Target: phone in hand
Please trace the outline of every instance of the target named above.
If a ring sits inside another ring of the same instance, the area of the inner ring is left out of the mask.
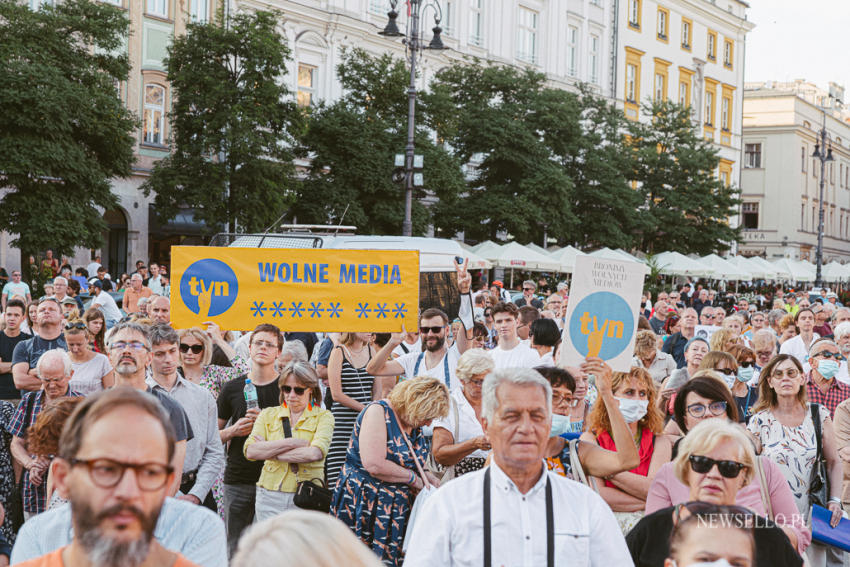
[[[455,256],[455,261],[458,265],[462,266],[463,265],[465,260],[463,257],[459,256]]]

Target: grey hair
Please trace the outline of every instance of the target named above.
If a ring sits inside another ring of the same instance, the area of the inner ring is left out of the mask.
[[[148,328],[145,326],[133,321],[124,321],[117,324],[112,328],[106,338],[107,347],[111,346],[115,336],[120,332],[126,331],[138,333],[143,336],[143,341],[149,350],[151,346]]]
[[[497,392],[498,388],[505,383],[522,386],[538,386],[543,389],[546,400],[548,416],[552,414],[552,391],[550,383],[538,371],[528,368],[506,368],[493,371],[486,376],[482,389],[482,416],[491,424],[499,403]]]
[[[176,330],[169,325],[165,324],[156,324],[151,326],[148,335],[151,345],[155,346],[163,344],[178,344],[180,341],[180,337]]]
[[[70,358],[66,351],[59,348],[58,348],[45,351],[39,358],[36,365],[36,371],[39,378],[43,378],[43,367],[57,360],[62,361],[64,376],[70,376],[72,369],[72,363]]]
[[[525,286],[530,286],[534,288],[535,290],[537,289],[537,285],[534,281],[530,280],[525,280],[522,285]]]
[[[306,347],[302,341],[295,339],[296,340],[286,341],[281,349],[280,358],[282,358],[286,355],[291,355],[291,362],[308,362],[308,357]]]
[[[557,285],[557,290],[560,291],[566,289],[568,289],[569,286],[564,282],[559,282]]]
[[[457,378],[463,382],[467,382],[473,375],[488,373],[494,369],[495,365],[491,355],[485,350],[478,348],[466,350],[459,358],[455,372]]]
[[[832,346],[840,350],[837,344],[833,340],[827,339],[820,339],[815,341],[809,349],[809,358],[813,358],[816,354],[821,352],[823,346]]]
[[[834,338],[836,341],[844,338],[845,336],[850,335],[850,322],[846,321],[835,327],[834,332]]]
[[[783,309],[772,309],[767,316],[769,324],[772,326],[774,325],[785,316],[788,312]]]
[[[840,312],[845,311],[850,312],[850,309],[849,309],[845,307],[842,307],[837,309],[833,312],[831,316],[831,320],[834,322]]]
[[[318,387],[319,378],[314,368],[307,361],[292,361],[283,367],[278,379],[279,384],[283,384],[284,380],[292,374],[295,378],[296,382],[310,388],[314,388]]]
[[[68,284],[68,280],[64,277],[60,276],[58,276],[53,279],[53,283],[55,284],[60,281],[65,284],[67,285]]]
[[[143,277],[137,272],[135,273],[133,273],[130,277],[131,280],[137,280],[135,279],[142,280],[143,280]]]

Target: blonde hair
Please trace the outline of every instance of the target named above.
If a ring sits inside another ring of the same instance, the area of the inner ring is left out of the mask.
[[[662,433],[664,426],[664,419],[663,415],[657,406],[657,392],[655,383],[648,371],[638,367],[632,367],[630,372],[614,372],[612,376],[612,391],[616,392],[622,384],[628,380],[636,379],[647,388],[647,394],[648,406],[646,415],[638,422],[641,426],[650,430],[656,435]],[[592,432],[597,435],[603,431],[611,433],[612,429],[607,409],[601,397],[598,397],[587,418],[587,425],[586,430]]]
[[[355,340],[357,340],[357,332],[341,332],[339,336],[339,344],[345,346],[349,346],[354,343]]]
[[[729,329],[721,328],[714,332],[710,339],[709,343],[711,351],[726,351],[726,344],[731,341],[737,339],[737,335]]]
[[[657,343],[657,336],[652,330],[644,330],[642,331],[638,331],[635,341],[634,354],[639,357],[641,353],[654,353],[658,350]]]
[[[449,408],[449,390],[440,380],[425,376],[420,376],[402,382],[393,388],[387,398],[393,408],[401,419],[410,425],[418,426],[431,420],[447,416]]]
[[[756,457],[751,439],[745,432],[742,426],[724,419],[711,419],[702,421],[692,428],[679,444],[677,457],[673,462],[674,471],[678,479],[685,484],[689,484],[688,477],[690,470],[689,459],[691,455],[699,455],[706,456],[723,441],[730,440],[737,442],[740,449],[739,462],[747,466],[743,472],[745,476],[745,486],[750,483],[754,475],[754,466]]]
[[[194,327],[186,329],[179,329],[178,334],[181,340],[186,336],[189,335],[201,342],[204,348],[201,361],[201,366],[205,367],[209,365],[211,361],[213,352],[213,344],[211,339],[204,330],[199,327]]]
[[[383,567],[377,556],[358,539],[341,521],[326,513],[304,510],[291,510],[284,513],[253,525],[248,529],[239,542],[237,551],[231,563],[231,567],[252,567],[268,562],[268,558],[285,556],[294,564],[300,563],[309,564],[313,567],[337,567],[342,564],[352,567]]]
[[[456,376],[460,381],[465,382],[472,378],[472,376],[491,372],[495,367],[492,357],[487,351],[479,348],[466,350],[459,358],[455,372]]]

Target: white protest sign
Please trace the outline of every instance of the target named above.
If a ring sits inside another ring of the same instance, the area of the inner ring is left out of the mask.
[[[714,333],[722,327],[710,325],[696,325],[695,330],[694,337],[705,339],[706,341],[710,341]]]
[[[579,366],[587,356],[598,356],[607,362],[614,371],[628,372],[631,368],[645,269],[643,264],[635,262],[605,259],[580,254],[576,259],[560,355],[561,366]]]

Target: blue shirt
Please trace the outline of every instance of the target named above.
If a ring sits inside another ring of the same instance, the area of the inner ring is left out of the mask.
[[[224,525],[219,516],[205,507],[168,497],[164,500],[154,535],[160,544],[171,551],[180,553],[189,560],[203,567],[227,567],[227,551]],[[10,564],[16,564],[43,556],[71,543],[73,536],[73,531],[70,505],[66,504],[33,517],[23,525],[14,544]]]

